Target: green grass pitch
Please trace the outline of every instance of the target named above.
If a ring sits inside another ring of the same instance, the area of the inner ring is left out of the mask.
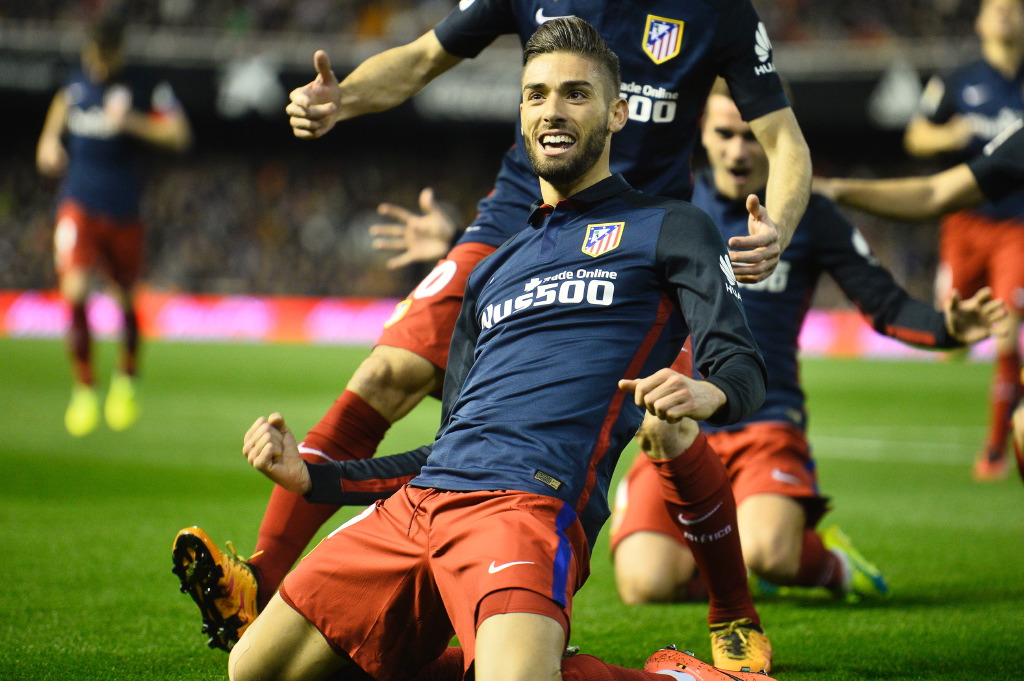
[[[144,350],[143,417],[133,430],[118,435],[102,428],[80,441],[67,436],[61,423],[70,380],[63,344],[53,341],[0,339],[0,575],[0,679],[224,679],[227,655],[205,647],[193,601],[179,592],[170,568],[170,545],[178,528],[199,523],[218,541],[233,539],[240,552],[250,551],[271,484],[246,465],[240,453],[241,436],[256,417],[280,409],[296,432],[304,433],[333,400],[367,349],[338,347],[150,343]],[[789,680],[904,679],[964,680],[1024,678],[1020,656],[1024,614],[1024,489],[1018,479],[979,485],[970,480],[970,462],[984,434],[990,366],[957,361],[898,363],[818,359],[805,362],[804,377],[810,400],[812,441],[819,459],[822,488],[834,498],[834,511],[823,521],[839,523],[864,553],[883,568],[894,592],[889,601],[850,606],[812,595],[761,600],[759,608],[776,651],[776,678]],[[593,576],[575,602],[573,643],[614,663],[636,667],[659,646],[674,642],[709,660],[705,604],[627,608],[617,601],[604,537],[593,555]],[[423,444],[435,431],[439,406],[431,401],[393,428],[381,451],[392,452]],[[114,361],[114,346],[104,342],[98,349],[99,376],[106,377]]]

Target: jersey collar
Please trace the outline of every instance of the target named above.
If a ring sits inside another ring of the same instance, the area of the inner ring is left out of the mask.
[[[613,196],[632,189],[621,174],[614,174],[560,201],[554,206],[538,201],[533,204],[529,222],[532,227],[540,227],[543,223],[544,219],[556,210],[566,210],[583,212],[600,202]]]

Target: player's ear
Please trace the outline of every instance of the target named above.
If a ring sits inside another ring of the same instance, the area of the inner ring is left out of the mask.
[[[626,100],[622,98],[617,98],[612,101],[609,111],[608,120],[608,129],[610,133],[615,133],[620,131],[625,125],[628,119],[628,106]]]

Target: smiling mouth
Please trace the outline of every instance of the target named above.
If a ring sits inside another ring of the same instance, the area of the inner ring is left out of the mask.
[[[544,133],[539,138],[539,142],[542,148],[547,155],[558,155],[563,153],[575,146],[576,142],[576,138],[570,134],[564,133]]]

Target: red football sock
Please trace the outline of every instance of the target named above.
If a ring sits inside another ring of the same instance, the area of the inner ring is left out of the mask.
[[[834,590],[840,586],[843,578],[841,561],[837,556],[826,548],[822,542],[820,535],[814,529],[808,528],[804,530],[803,541],[798,570],[793,585],[811,587],[823,586]]]
[[[1020,383],[1021,357],[1016,351],[1006,352],[997,355],[995,375],[991,393],[991,420],[987,447],[989,458],[994,460],[1004,458],[1006,440],[1010,431],[1010,414],[1016,402]]]
[[[78,382],[87,385],[93,385],[94,381],[91,364],[91,335],[87,320],[86,305],[83,301],[83,303],[71,305],[71,324],[69,332],[69,342],[72,358],[72,365],[75,378]]]
[[[134,376],[136,373],[136,368],[139,340],[139,327],[136,313],[134,309],[129,309],[124,312],[123,345],[123,349],[121,362],[122,366],[122,371],[128,376]]]
[[[718,624],[748,617],[755,626],[760,626],[760,619],[750,595],[737,526],[736,503],[725,466],[701,433],[690,448],[673,459],[653,462],[661,477],[663,497],[672,517],[679,525],[709,592],[709,623]]]
[[[256,553],[249,563],[256,569],[259,580],[259,608],[265,607],[287,573],[319,529],[339,507],[328,505],[307,503],[302,496],[275,485],[259,530]],[[304,459],[312,463],[325,461],[323,454],[335,460],[371,458],[390,425],[382,415],[355,393],[345,390],[318,424],[308,433],[300,448]]]
[[[357,394],[349,390],[345,390],[320,420],[307,434],[302,444],[304,449],[314,449],[333,460],[365,459],[372,457],[391,424],[373,407]]]

